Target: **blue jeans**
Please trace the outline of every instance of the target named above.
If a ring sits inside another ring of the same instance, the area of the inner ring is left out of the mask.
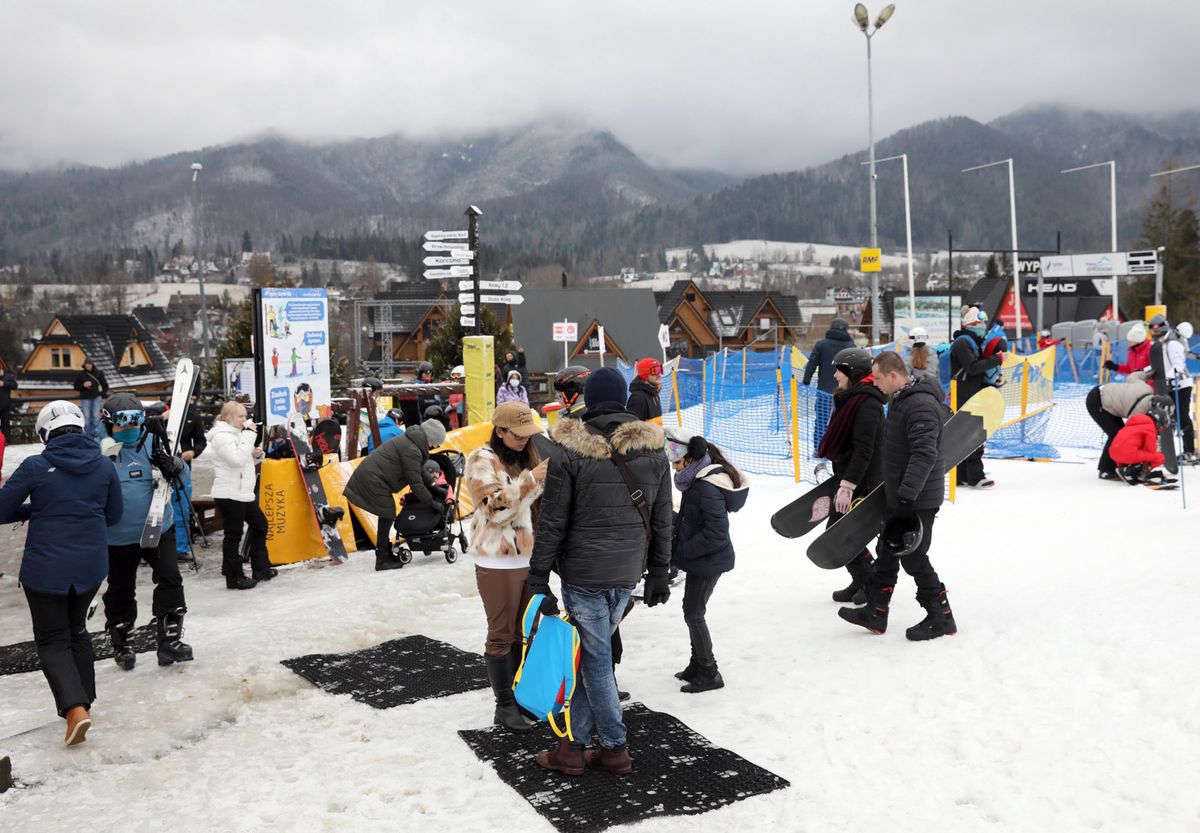
[[[85,420],[85,434],[92,438],[98,438],[100,430],[100,413],[102,405],[101,397],[79,399],[79,406],[83,413]]]
[[[614,587],[596,588],[582,587],[562,582],[562,602],[579,632],[581,643],[581,671],[571,709],[573,735],[578,742],[589,744],[593,728],[597,729],[603,747],[614,748],[626,744],[627,732],[623,723],[612,659],[611,638],[620,623],[633,589]]]

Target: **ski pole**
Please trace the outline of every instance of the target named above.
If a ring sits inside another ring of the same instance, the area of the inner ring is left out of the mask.
[[[1180,437],[1182,448],[1182,426],[1181,421],[1179,387],[1177,378],[1174,387],[1175,409],[1175,426],[1176,432]],[[1181,498],[1182,500],[1182,507],[1185,511],[1187,507],[1186,500],[1186,493],[1184,471],[1185,465],[1178,465]]]

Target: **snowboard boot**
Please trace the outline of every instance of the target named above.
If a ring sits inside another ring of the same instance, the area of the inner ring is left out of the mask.
[[[566,775],[575,776],[583,775],[586,767],[583,744],[569,741],[564,738],[559,740],[555,748],[551,750],[538,752],[535,757],[536,763],[543,768],[560,772]]]
[[[376,550],[375,571],[381,571],[399,569],[403,567],[403,563],[395,556],[389,543],[387,547]]]
[[[511,654],[502,656],[485,656],[488,676],[495,698],[494,724],[502,726],[513,733],[528,733],[534,726],[518,709],[512,689],[513,673]]]
[[[91,728],[90,716],[87,708],[83,706],[74,706],[68,710],[65,716],[67,726],[64,744],[69,747],[84,743],[87,731]]]
[[[675,678],[686,682],[691,682],[698,670],[698,666],[695,656],[690,657],[688,665],[682,670],[674,674]]]
[[[252,572],[253,577],[256,582],[264,582],[270,580],[278,575],[278,571],[275,567],[271,567],[264,569],[254,569]]]
[[[114,653],[114,662],[125,671],[129,671],[134,668],[136,661],[136,654],[131,643],[131,635],[134,628],[134,622],[125,622],[113,625],[108,628]]]
[[[683,693],[700,693],[719,689],[724,687],[723,679],[715,663],[710,666],[698,666],[696,674],[679,690]]]
[[[850,607],[839,608],[838,614],[841,618],[853,624],[858,625],[876,634],[886,633],[889,605],[894,586],[880,587],[871,582],[867,590],[867,602],[864,606],[856,608]]]
[[[866,603],[866,587],[874,571],[874,564],[869,552],[865,551],[858,556],[846,567],[851,577],[851,584],[842,590],[836,591],[832,594],[833,601],[841,603],[849,603],[855,605],[861,605]]]
[[[182,642],[184,609],[179,607],[158,618],[157,623],[157,658],[159,666],[167,666],[177,662],[187,662],[193,660],[193,651],[190,645]]]
[[[257,580],[253,578],[247,577],[243,574],[239,575],[226,574],[225,579],[227,589],[238,590],[253,589],[257,584]]]
[[[632,766],[627,744],[610,749],[602,746],[597,749],[589,749],[584,752],[585,763],[588,767],[605,771],[617,776],[631,774]]]
[[[921,641],[933,639],[946,635],[955,635],[957,631],[956,623],[948,603],[945,587],[943,583],[937,588],[918,588],[916,599],[926,611],[926,616],[922,621],[906,630],[907,639],[913,641]]]

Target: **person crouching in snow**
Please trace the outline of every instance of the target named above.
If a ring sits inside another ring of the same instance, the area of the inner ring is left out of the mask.
[[[1165,458],[1159,448],[1159,431],[1169,429],[1172,423],[1174,407],[1170,398],[1164,395],[1156,395],[1151,398],[1148,414],[1134,414],[1116,434],[1109,448],[1109,455],[1123,479],[1131,485],[1156,479],[1161,483],[1164,475],[1153,470],[1163,465]]]
[[[508,374],[506,384],[502,385],[498,391],[496,397],[497,405],[514,401],[522,403],[527,407],[529,406],[528,394],[522,383],[522,377],[520,372],[512,369]]]
[[[680,690],[685,693],[698,693],[722,688],[725,684],[716,664],[711,636],[705,617],[708,602],[721,575],[734,569],[735,551],[730,537],[728,513],[740,510],[746,504],[748,485],[740,472],[727,461],[719,449],[699,435],[689,435],[676,429],[669,429],[665,450],[675,472],[674,483],[683,495],[673,529],[672,563],[686,573],[683,610],[691,645],[691,658],[686,668],[674,675],[685,683]]]
[[[89,711],[96,695],[93,645],[86,627],[87,609],[108,572],[107,527],[121,519],[124,503],[116,470],[101,453],[96,443],[85,435],[85,415],[75,403],[59,400],[43,406],[36,419],[36,433],[45,446],[43,453],[26,458],[0,490],[0,523],[30,521],[19,578],[28,601],[37,651],[59,715],[67,720],[66,745],[82,743],[91,724]]]

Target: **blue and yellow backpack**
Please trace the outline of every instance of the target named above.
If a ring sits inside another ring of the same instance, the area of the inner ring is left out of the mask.
[[[547,721],[556,735],[573,741],[570,716],[571,700],[575,691],[581,653],[579,633],[566,617],[544,617],[540,609],[544,596],[538,593],[529,600],[522,618],[522,659],[514,678],[513,689],[515,698],[520,707],[538,719]],[[561,714],[565,729],[559,729],[556,719]]]

